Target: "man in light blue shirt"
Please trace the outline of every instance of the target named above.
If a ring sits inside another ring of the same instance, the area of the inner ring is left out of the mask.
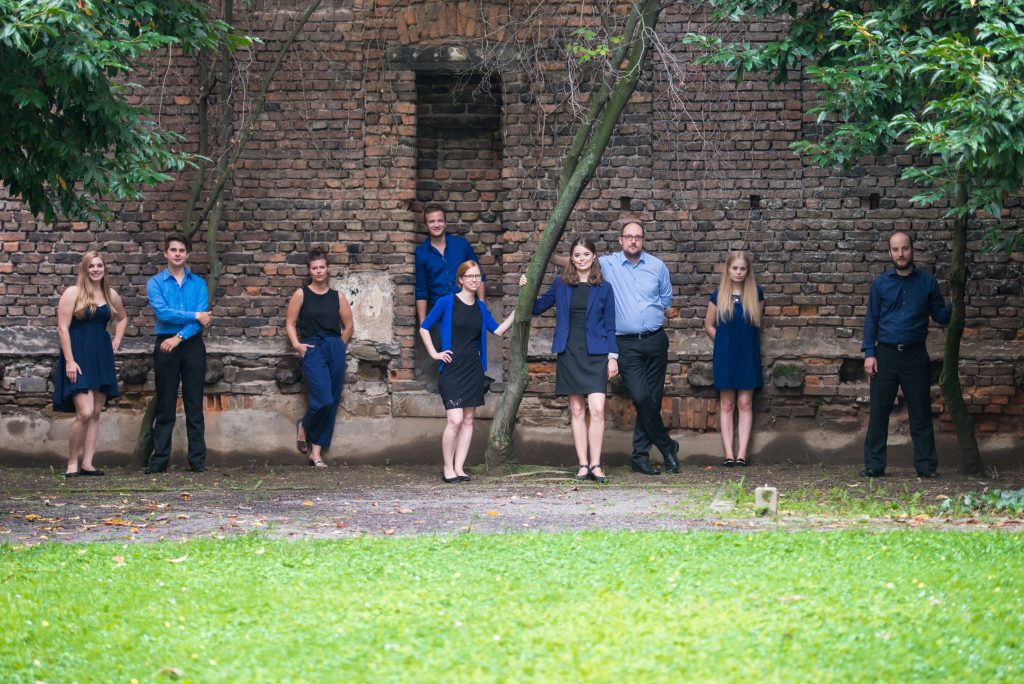
[[[618,365],[620,375],[630,394],[637,414],[633,438],[631,465],[633,471],[656,476],[661,472],[649,462],[649,454],[652,444],[657,446],[663,455],[665,471],[677,474],[679,444],[671,438],[662,418],[661,409],[668,355],[668,338],[664,329],[665,309],[672,304],[672,289],[668,271],[664,263],[643,249],[645,236],[643,227],[634,221],[623,225],[619,240],[623,251],[599,257],[603,277],[612,285],[615,301],[616,341],[619,351]],[[550,261],[563,268],[568,262],[567,257],[557,256]]]
[[[190,247],[188,238],[179,233],[172,233],[165,239],[164,251],[167,267],[147,281],[147,297],[155,318],[156,347],[154,353],[156,408],[152,425],[154,450],[146,469],[146,473],[162,473],[168,469],[171,451],[171,438],[176,418],[176,407],[179,385],[186,418],[189,466],[195,472],[205,472],[205,427],[203,411],[203,389],[206,371],[206,351],[201,332],[213,322],[208,303],[208,290],[205,281],[185,267]]]

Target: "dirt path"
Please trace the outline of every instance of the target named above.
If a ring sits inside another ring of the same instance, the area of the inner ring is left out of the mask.
[[[0,469],[0,543],[178,540],[259,532],[277,537],[337,538],[364,535],[455,534],[468,531],[490,533],[522,531],[726,529],[730,530],[937,527],[988,527],[1024,531],[1021,518],[949,518],[936,513],[942,498],[989,489],[1018,489],[1024,486],[1024,470],[1000,472],[986,479],[966,478],[950,473],[938,480],[918,480],[911,469],[891,468],[889,478],[863,481],[850,466],[765,465],[742,469],[686,467],[680,475],[648,477],[609,467],[612,485],[576,484],[568,471],[549,469],[503,477],[477,477],[470,483],[443,485],[434,467],[336,467],[324,472],[298,466],[213,468],[202,476],[178,471],[155,477],[124,468],[109,469],[107,477],[69,480],[47,470],[23,468]],[[782,496],[779,517],[755,517],[749,498],[755,485],[775,485]],[[736,508],[723,511],[711,505],[716,499]]]

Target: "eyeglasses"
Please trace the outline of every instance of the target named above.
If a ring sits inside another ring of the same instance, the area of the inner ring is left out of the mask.
[[[473,275],[463,275],[462,278],[466,280],[481,280],[482,276],[479,274],[475,274]]]
[[[621,239],[625,241],[631,241],[640,242],[644,241],[644,235],[621,235]]]

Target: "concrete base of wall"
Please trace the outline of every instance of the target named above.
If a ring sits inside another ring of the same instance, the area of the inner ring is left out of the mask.
[[[444,426],[443,417],[417,417],[409,418],[358,418],[339,420],[327,459],[334,463],[395,465],[441,463],[440,436]],[[272,464],[303,462],[294,445],[294,415],[263,409],[249,409],[206,413],[208,464],[237,465],[262,462]],[[862,458],[862,432],[822,430],[811,421],[804,427],[790,421],[785,430],[764,428],[755,430],[750,459],[759,463],[860,463]],[[73,418],[67,415],[41,414],[0,414],[0,466],[60,466],[66,458],[68,437]],[[516,431],[518,461],[529,464],[570,465],[576,462],[568,425],[562,428],[520,426]],[[101,418],[97,463],[101,465],[133,465],[132,454],[142,413],[136,410],[110,409]],[[723,456],[719,434],[710,432],[676,431],[672,435],[681,442],[680,460],[688,466],[717,465]],[[1024,440],[1019,436],[988,435],[980,438],[984,462],[991,466],[1024,466]],[[609,465],[626,465],[631,452],[631,433],[610,429],[606,434],[603,461]],[[911,465],[913,448],[907,434],[893,434],[890,439],[890,464]],[[470,459],[471,464],[480,463],[491,421],[478,418]],[[952,435],[942,434],[938,436],[941,468],[955,468],[955,441]],[[174,463],[183,467],[186,442],[184,419],[180,413],[174,436]],[[651,461],[660,462],[660,456],[655,449]]]

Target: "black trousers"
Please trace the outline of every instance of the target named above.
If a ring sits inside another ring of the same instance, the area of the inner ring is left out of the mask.
[[[203,390],[206,371],[206,348],[201,336],[196,335],[182,342],[170,353],[160,351],[160,343],[169,336],[158,336],[154,352],[154,366],[157,404],[153,424],[154,452],[149,463],[149,471],[162,471],[167,469],[170,459],[173,429],[176,421],[176,407],[179,385],[185,414],[188,442],[188,461],[191,469],[204,468],[206,454],[204,417],[203,410]]]
[[[642,339],[616,338],[619,354],[618,363],[621,377],[636,408],[637,416],[633,437],[633,459],[648,456],[653,442],[664,455],[673,447],[673,442],[662,419],[661,408],[668,355],[668,335],[663,331]]]
[[[887,446],[889,419],[898,389],[902,389],[908,410],[910,430],[914,449],[914,464],[918,473],[925,474],[934,472],[938,464],[931,411],[931,372],[929,356],[924,346],[909,350],[901,351],[879,345],[876,349],[878,370],[870,381],[870,416],[864,447],[865,469],[879,473],[884,472],[887,461]]]

